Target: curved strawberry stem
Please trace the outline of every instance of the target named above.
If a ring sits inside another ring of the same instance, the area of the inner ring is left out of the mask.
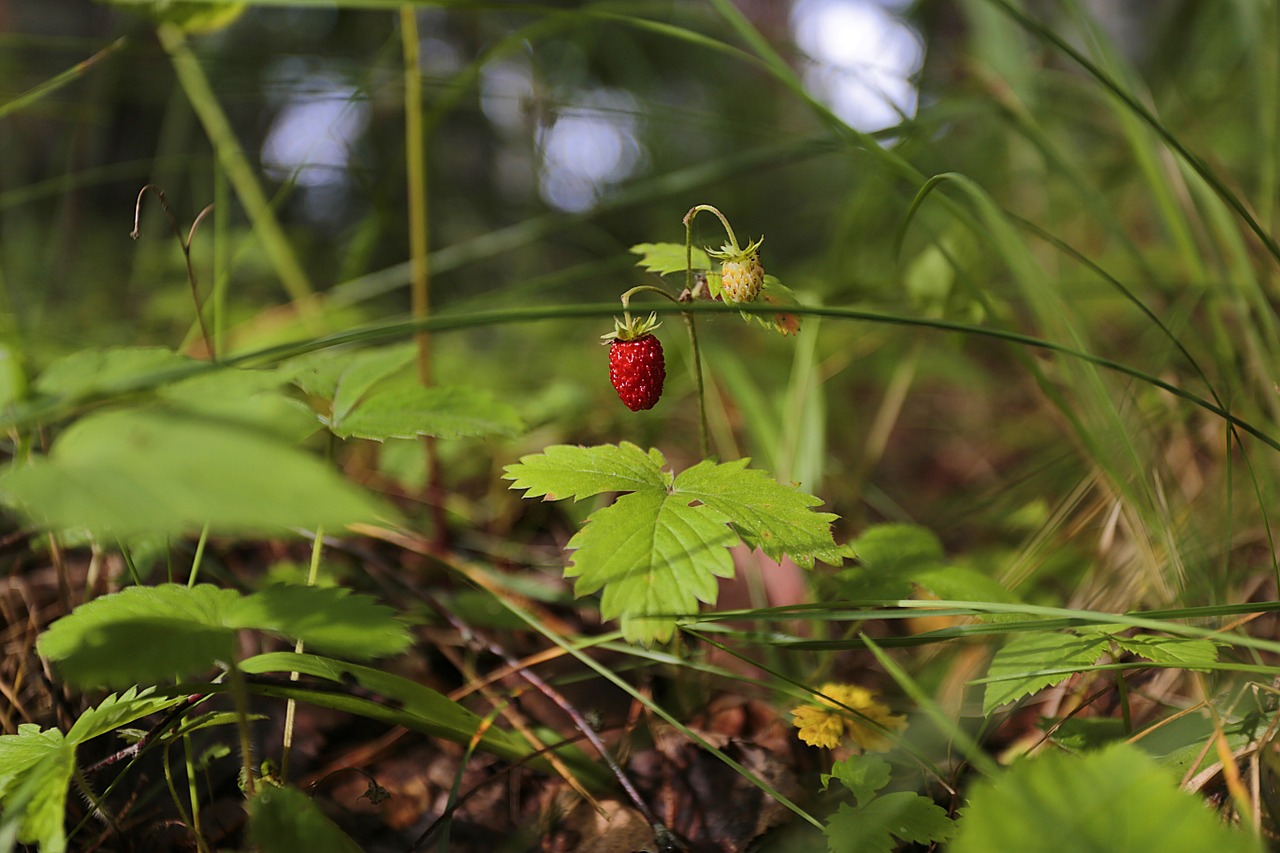
[[[727,218],[716,208],[710,205],[700,204],[690,209],[684,219],[687,232],[687,245],[690,249],[691,255],[691,240],[688,236],[693,218],[700,212],[705,211],[714,214],[720,221],[725,229],[730,244],[735,252],[739,251],[738,243],[734,232]]]

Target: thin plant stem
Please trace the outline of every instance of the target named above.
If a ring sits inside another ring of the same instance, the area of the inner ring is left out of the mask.
[[[287,700],[283,736],[281,767],[280,773],[282,778],[287,780],[292,746],[296,709],[296,700],[291,697]],[[312,587],[316,585],[321,554],[323,549],[323,526],[315,531],[306,586]],[[304,641],[298,638],[295,645],[295,654],[302,654],[304,650]],[[290,673],[290,680],[296,682],[299,678],[299,673],[295,671]]]
[[[430,283],[428,181],[420,67],[420,36],[414,7],[407,5],[400,8],[400,27],[403,57],[406,167],[411,284],[411,312],[415,321],[425,321],[431,314]],[[424,435],[422,439],[426,470],[425,499],[433,518],[435,547],[442,553],[448,547],[448,530],[441,470],[435,439]],[[415,334],[418,379],[423,388],[432,385],[431,338],[429,330],[421,329]]]
[[[198,846],[203,850],[204,846],[202,836],[200,817],[199,796],[194,762],[192,758],[192,745],[189,733],[183,733],[183,740],[184,755],[188,786],[188,798],[190,803],[192,828],[196,837]]]
[[[197,543],[195,554],[192,561],[192,565],[187,584],[188,588],[194,587],[200,569],[209,531],[209,525],[206,523],[203,527]]]
[[[140,222],[142,201],[148,189],[155,195],[165,214],[183,253],[190,290],[198,323],[210,360],[216,360],[214,344],[205,321],[203,307],[191,254],[190,247],[200,223],[213,209],[212,204],[203,208],[194,220],[185,238],[179,227],[178,222],[162,190],[152,184],[146,184],[139,191],[135,206],[134,228],[130,235],[135,241],[141,237]]]
[[[232,661],[227,671],[236,711],[244,784],[243,789],[246,797],[253,798],[256,788],[253,769],[252,750],[248,716],[248,692],[244,677],[236,662]]]
[[[710,205],[701,204],[692,208],[685,216],[684,221],[686,225],[686,242],[687,256],[691,257],[691,227],[693,218],[700,212],[704,211],[712,213],[719,219],[726,231],[731,246],[735,251],[739,248],[736,236],[727,218],[716,208]]]
[[[157,25],[157,35],[173,66],[179,82],[215,150],[216,155],[252,224],[286,291],[296,304],[305,322],[313,323],[320,307],[313,288],[272,209],[248,159],[214,93],[208,79],[191,49],[181,28],[168,22]]]

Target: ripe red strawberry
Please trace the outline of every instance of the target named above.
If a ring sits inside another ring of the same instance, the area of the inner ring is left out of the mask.
[[[665,378],[664,354],[660,342],[652,333],[660,324],[655,313],[643,320],[634,318],[628,313],[625,321],[615,319],[615,330],[601,337],[610,344],[610,379],[620,399],[633,411],[648,410],[657,403],[661,395]]]
[[[661,397],[665,376],[664,353],[660,342],[653,334],[645,334],[640,337],[628,340],[616,339],[610,344],[609,361],[611,382],[623,403],[633,411],[647,410],[653,407]]]

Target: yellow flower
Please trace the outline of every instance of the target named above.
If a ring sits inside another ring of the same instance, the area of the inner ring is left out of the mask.
[[[865,751],[885,751],[891,744],[886,732],[900,731],[907,724],[903,716],[893,714],[888,707],[876,700],[873,692],[864,687],[834,683],[823,684],[818,692],[824,695],[817,705],[802,705],[793,711],[793,724],[799,729],[798,736],[809,745],[830,748],[837,747],[845,736]]]

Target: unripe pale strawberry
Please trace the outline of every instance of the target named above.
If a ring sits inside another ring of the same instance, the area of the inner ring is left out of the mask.
[[[739,249],[735,244],[727,243],[719,250],[708,250],[708,255],[722,260],[720,288],[720,296],[725,302],[732,303],[754,302],[759,295],[764,284],[764,270],[757,251],[763,239],[751,242],[745,249]]]

